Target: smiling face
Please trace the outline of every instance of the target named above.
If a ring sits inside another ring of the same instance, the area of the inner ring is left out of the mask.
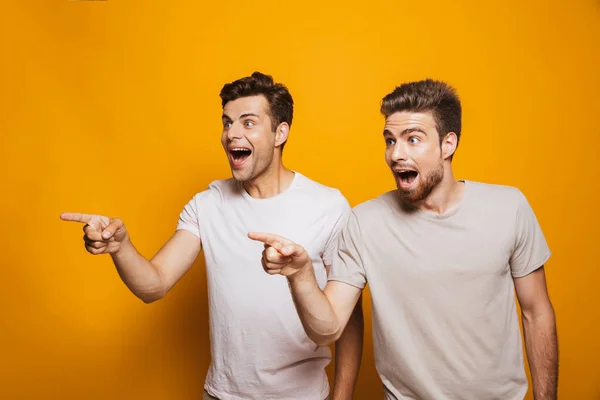
[[[430,112],[410,112],[405,111],[394,113],[387,117],[384,130],[384,137],[386,145],[386,151],[385,155],[386,161],[394,176],[401,199],[407,203],[411,204],[425,199],[442,180],[444,176],[444,157],[440,143],[440,138],[436,128],[436,123]]]
[[[223,128],[221,141],[228,157],[232,173],[234,179],[241,182],[252,180],[280,162],[281,156],[280,148],[287,138],[288,128],[287,122],[271,129],[271,119],[268,112],[269,105],[265,97],[261,95],[254,96],[242,97],[228,102],[224,105],[222,118]]]

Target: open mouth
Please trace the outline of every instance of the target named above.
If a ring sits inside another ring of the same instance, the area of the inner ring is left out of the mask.
[[[252,152],[250,149],[241,147],[237,147],[229,149],[229,153],[231,156],[232,164],[235,166],[239,166],[241,165],[248,159]]]
[[[394,172],[397,177],[400,187],[404,189],[410,189],[413,185],[417,179],[418,175],[419,175],[417,171],[411,170],[399,170]]]

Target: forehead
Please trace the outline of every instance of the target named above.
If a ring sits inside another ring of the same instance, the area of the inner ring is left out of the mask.
[[[435,121],[431,112],[413,112],[403,111],[394,113],[387,117],[385,121],[385,128],[383,129],[393,132],[400,132],[406,129],[415,128],[419,128],[427,132],[436,129]]]
[[[223,113],[233,119],[245,114],[253,114],[261,116],[267,115],[268,103],[265,97],[261,95],[243,97],[227,102],[223,109]]]

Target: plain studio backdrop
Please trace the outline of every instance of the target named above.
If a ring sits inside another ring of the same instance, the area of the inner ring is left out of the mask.
[[[381,98],[401,82],[429,77],[445,80],[457,88],[464,106],[464,130],[454,163],[457,178],[517,186],[526,194],[536,213],[554,255],[546,266],[549,291],[556,310],[560,348],[560,398],[583,400],[600,398],[600,317],[600,271],[598,264],[600,109],[600,4],[597,0],[506,2],[456,1],[257,1],[3,1],[0,14],[0,123],[1,239],[0,398],[7,399],[199,399],[210,358],[205,273],[201,259],[162,301],[147,306],[131,294],[119,278],[108,256],[93,257],[84,251],[81,226],[58,220],[62,211],[98,213],[123,218],[139,251],[149,258],[174,231],[182,206],[213,180],[231,176],[220,142],[221,110],[218,94],[223,84],[259,70],[288,85],[296,103],[294,121],[284,155],[286,165],[324,184],[339,188],[353,206],[393,188],[394,182],[384,162],[383,120],[378,111]],[[383,396],[372,353],[370,296],[365,296],[365,348],[356,399],[377,399]]]

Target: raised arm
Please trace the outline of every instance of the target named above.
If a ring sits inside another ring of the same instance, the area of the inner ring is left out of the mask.
[[[286,276],[290,285],[293,299],[304,328],[308,336],[318,345],[325,346],[335,342],[341,335],[353,311],[361,293],[361,289],[345,283],[334,281],[328,283],[324,291],[319,288],[314,273],[312,263],[305,249],[301,246],[285,238],[273,234],[263,233],[250,233],[249,238],[265,243],[262,259],[263,267],[268,274],[280,274]]]
[[[86,250],[93,255],[104,254],[110,254],[120,276],[129,289],[139,298],[148,304],[163,297],[171,288],[189,269],[197,257],[201,249],[201,242],[199,237],[190,232],[183,230],[179,230],[169,239],[152,259],[148,260],[139,253],[134,247],[124,224],[120,219],[98,215],[73,213],[61,213],[61,219],[85,224],[83,228],[84,232],[84,242]]]

